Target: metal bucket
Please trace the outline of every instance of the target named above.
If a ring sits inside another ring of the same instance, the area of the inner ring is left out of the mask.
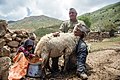
[[[42,75],[42,71],[41,64],[31,64],[29,63],[27,71],[27,76],[26,74],[27,77],[36,78],[40,78]]]

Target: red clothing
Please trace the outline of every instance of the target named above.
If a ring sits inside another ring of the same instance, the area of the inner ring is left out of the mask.
[[[25,41],[23,45],[19,47],[17,53],[23,52],[26,57],[29,57],[27,56],[32,57],[33,56],[34,50],[34,42],[30,39],[29,39]],[[28,51],[27,48],[28,46],[32,46],[32,49]]]

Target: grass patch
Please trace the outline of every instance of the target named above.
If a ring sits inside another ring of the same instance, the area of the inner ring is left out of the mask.
[[[48,28],[41,28],[37,29],[34,33],[35,33],[37,37],[41,37],[47,34],[52,33],[58,31],[58,29]]]
[[[116,42],[120,41],[120,37],[112,37],[114,38],[110,38],[110,42]]]
[[[120,47],[120,43],[119,45],[120,41],[120,37],[112,37],[114,38],[110,38],[106,41],[100,42],[90,42],[91,46],[90,50],[93,51],[105,49],[110,48]]]

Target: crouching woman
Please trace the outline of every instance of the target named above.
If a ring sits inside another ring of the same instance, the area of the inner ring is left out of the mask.
[[[34,43],[31,39],[27,39],[24,43],[24,44],[19,47],[15,57],[13,59],[14,64],[10,67],[8,79],[11,80],[19,80],[25,76],[26,75],[29,62],[27,59],[27,58],[32,59],[33,55],[34,57],[33,51],[34,53]]]

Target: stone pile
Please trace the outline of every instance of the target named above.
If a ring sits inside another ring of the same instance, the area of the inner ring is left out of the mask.
[[[37,38],[35,37],[37,36],[33,33],[29,33],[26,31],[22,30],[18,30],[12,31],[8,29],[8,25],[6,21],[4,20],[0,20],[0,48],[6,48],[6,51],[7,49],[10,53],[14,53],[18,50],[17,49],[24,41],[25,40],[31,37],[33,39]]]
[[[29,33],[26,31],[20,30],[12,31],[8,29],[8,23],[4,20],[0,20],[0,80],[7,80],[8,78],[9,67],[10,67],[12,60],[11,58],[13,58],[18,48],[22,43],[23,45],[24,40],[30,38],[34,40],[36,39],[36,35],[33,33]]]

